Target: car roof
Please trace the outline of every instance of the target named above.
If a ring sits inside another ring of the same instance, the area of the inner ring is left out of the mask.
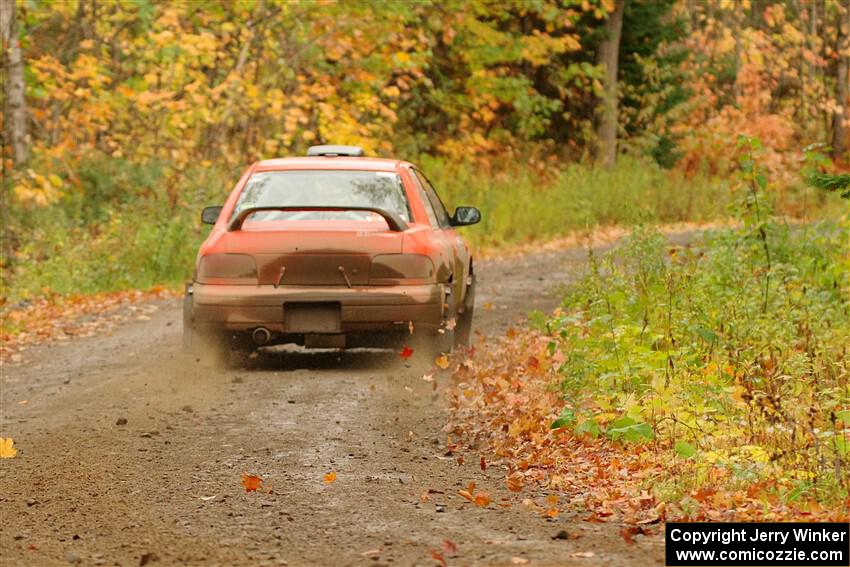
[[[320,156],[318,157],[299,157],[270,159],[257,162],[256,170],[263,171],[301,170],[305,169],[318,170],[355,170],[395,172],[400,165],[408,163],[401,160],[361,157],[331,156]]]

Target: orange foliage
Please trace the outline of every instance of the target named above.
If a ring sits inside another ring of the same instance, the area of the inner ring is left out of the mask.
[[[557,380],[557,367],[547,349],[549,338],[533,331],[522,333],[508,333],[503,339],[478,346],[474,357],[459,361],[454,374],[455,386],[449,392],[452,417],[447,429],[462,440],[453,450],[485,444],[507,469],[506,482],[510,491],[519,492],[527,485],[536,484],[565,495],[571,504],[587,510],[591,521],[622,521],[632,524],[649,524],[686,518],[695,521],[776,521],[784,519],[847,520],[843,512],[826,509],[814,502],[785,503],[769,493],[770,486],[753,486],[746,490],[694,490],[669,503],[644,487],[659,486],[660,479],[694,474],[692,461],[671,460],[669,448],[657,439],[651,443],[627,445],[572,433],[565,428],[549,429],[564,402],[551,384]],[[526,505],[543,515],[555,516],[559,513],[557,496],[553,495],[541,504],[527,498]],[[719,479],[724,470],[707,465],[707,486]],[[471,483],[460,495],[473,502],[475,484]]]
[[[698,5],[695,16],[700,22],[683,42],[690,55],[683,65],[693,94],[686,106],[688,112],[671,128],[680,141],[679,150],[683,153],[678,166],[692,174],[702,171],[725,176],[736,167],[734,148],[739,134],[762,139],[767,147],[761,161],[775,184],[785,186],[796,179],[803,147],[813,142],[826,140],[825,119],[841,101],[836,101],[827,81],[813,79],[826,73],[829,60],[838,56],[826,36],[812,33],[812,15],[807,6],[797,15],[790,14],[781,3],[763,7],[761,22],[756,17],[736,20],[744,16],[735,13],[737,2]],[[827,15],[821,14],[817,25],[829,26],[838,4],[826,2]],[[722,61],[731,68],[731,79],[726,76]],[[750,10],[749,3],[744,2],[745,10]]]

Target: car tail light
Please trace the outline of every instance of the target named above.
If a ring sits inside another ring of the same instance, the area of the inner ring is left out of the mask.
[[[256,285],[258,281],[256,264],[252,256],[245,254],[210,254],[202,258],[198,271],[198,283],[210,284]]]
[[[369,283],[373,285],[393,285],[405,283],[422,283],[434,280],[434,264],[428,256],[417,254],[382,254],[374,257],[371,264]]]

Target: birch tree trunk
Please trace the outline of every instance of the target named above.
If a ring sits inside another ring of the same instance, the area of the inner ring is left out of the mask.
[[[596,133],[598,148],[597,159],[607,168],[613,167],[616,161],[617,149],[618,114],[617,86],[619,48],[624,14],[625,0],[616,0],[614,12],[610,14],[605,26],[606,38],[600,45],[597,54],[597,64],[604,69],[604,93],[601,102],[601,111]]]
[[[837,159],[842,159],[847,151],[847,143],[848,131],[847,122],[850,118],[850,77],[848,73],[850,66],[850,0],[844,0],[839,7],[838,46],[839,61],[836,67],[836,100],[839,106],[833,115],[832,126],[832,158]]]
[[[22,55],[18,38],[15,10],[15,0],[0,0],[0,42],[2,42],[2,57],[4,72],[4,85],[5,103],[4,107],[5,127],[5,144],[9,144],[12,148],[12,156],[15,164],[24,163],[28,157],[28,142],[25,98],[24,69]]]

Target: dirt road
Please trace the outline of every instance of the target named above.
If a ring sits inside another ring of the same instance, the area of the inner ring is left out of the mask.
[[[663,546],[659,537],[641,538],[627,546],[617,525],[585,523],[567,513],[548,520],[522,506],[523,498],[546,496],[543,492],[510,493],[504,487],[504,471],[496,465],[482,471],[476,458],[461,464],[445,454],[443,397],[422,378],[424,368],[407,367],[396,354],[362,352],[309,354],[266,354],[257,370],[214,370],[185,360],[180,353],[180,309],[177,301],[161,302],[152,318],[125,326],[112,334],[30,352],[39,362],[1,369],[0,435],[15,438],[18,457],[0,460],[0,565],[437,565],[433,552],[442,553],[449,565],[582,565],[662,565]],[[476,327],[485,335],[497,334],[531,309],[550,309],[558,302],[551,288],[569,279],[586,257],[581,249],[481,263]],[[457,495],[470,480],[491,494],[494,503],[484,510]],[[265,492],[247,493],[239,483],[243,471],[263,476]],[[322,478],[332,470],[338,477],[328,485]],[[448,379],[436,376],[441,387]]]

